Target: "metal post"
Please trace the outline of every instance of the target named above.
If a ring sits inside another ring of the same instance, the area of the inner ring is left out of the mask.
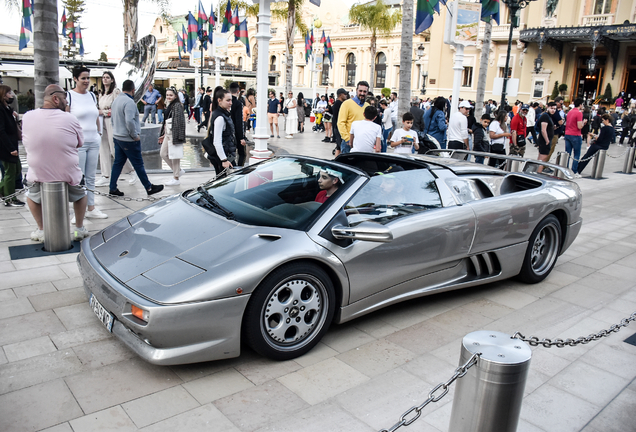
[[[564,152],[557,152],[556,164],[563,167],[568,167],[569,154]],[[557,174],[557,177],[562,179],[566,177],[562,171],[557,171],[556,176]]]
[[[635,161],[636,161],[636,147],[632,146],[627,149],[626,156],[623,169],[623,173],[630,174],[632,174]]]
[[[532,352],[527,344],[504,333],[492,331],[477,331],[464,336],[462,343],[460,365],[464,363],[476,353],[481,353],[481,357],[475,366],[471,368],[465,376],[457,382],[450,420],[449,432],[516,432],[518,424],[526,380],[528,374]]]
[[[458,111],[459,97],[461,86],[462,75],[464,70],[463,66],[464,54],[464,44],[455,44],[455,57],[453,69],[454,71],[454,75],[452,95],[451,108],[451,115]]]
[[[603,172],[606,156],[606,150],[600,150],[594,155],[593,167],[592,171],[591,178],[596,179],[602,179]]]
[[[68,184],[64,182],[41,183],[42,206],[43,218],[43,226],[45,235],[44,248],[47,252],[59,252],[69,250],[72,246],[69,225],[68,192]]]
[[[505,110],[506,104],[506,95],[508,78],[510,58],[511,54],[511,47],[513,35],[514,27],[513,22],[513,18],[515,14],[517,9],[515,4],[510,4],[506,3],[510,9],[510,28],[507,48],[507,52],[502,87],[502,92],[500,105],[499,110]]]
[[[521,161],[515,160],[507,160],[505,170],[511,172],[517,172],[521,171]]]

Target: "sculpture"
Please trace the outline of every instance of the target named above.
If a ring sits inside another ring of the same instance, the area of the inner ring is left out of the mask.
[[[546,17],[548,18],[552,18],[556,9],[558,5],[558,0],[547,0],[546,7]]]

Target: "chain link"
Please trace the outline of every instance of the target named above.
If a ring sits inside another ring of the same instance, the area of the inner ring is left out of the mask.
[[[0,201],[5,202],[10,201],[17,197],[19,195],[27,192],[29,189],[30,188],[26,187],[22,189],[21,189],[10,195],[4,197],[0,197]]]
[[[621,330],[621,328],[625,327],[633,321],[636,321],[636,312],[633,312],[630,317],[622,319],[620,323],[612,325],[609,329],[604,329],[595,334],[593,334],[575,339],[571,339],[569,338],[564,340],[559,338],[553,340],[548,338],[540,339],[535,336],[526,337],[519,332],[515,332],[512,338],[521,340],[532,346],[538,346],[540,345],[547,348],[554,346],[561,348],[567,346],[576,346],[580,344],[586,344],[593,341],[599,340]]]
[[[591,160],[595,157],[597,153],[594,154],[587,158],[581,159],[577,159],[571,155],[569,154],[568,153],[568,158],[579,163]],[[614,156],[607,153],[606,154],[607,157],[614,158],[620,158],[624,156],[627,152],[628,150],[627,148],[624,152],[619,155]]]
[[[381,429],[380,432],[393,432],[403,426],[408,426],[417,420],[421,416],[421,412],[428,404],[438,402],[445,396],[448,394],[450,385],[456,380],[465,376],[469,369],[477,363],[481,353],[475,353],[467,362],[457,368],[452,376],[448,381],[441,383],[436,386],[429,392],[428,397],[421,405],[412,407],[400,416],[399,421],[390,428],[388,429]],[[437,395],[434,394],[441,389],[441,393]]]

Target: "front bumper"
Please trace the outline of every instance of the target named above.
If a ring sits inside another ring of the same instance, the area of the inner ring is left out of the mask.
[[[244,311],[250,296],[246,295],[201,302],[173,304],[158,304],[136,294],[104,270],[91,251],[88,242],[84,241],[78,259],[78,264],[84,283],[84,288],[89,298],[92,293],[103,307],[115,317],[112,332],[132,350],[145,360],[153,364],[168,365],[192,363],[236,357],[240,355],[240,339],[242,319]],[[146,324],[129,314],[131,303],[149,312],[149,318]]]

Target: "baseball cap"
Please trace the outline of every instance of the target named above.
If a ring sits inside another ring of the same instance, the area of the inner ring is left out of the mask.
[[[529,105],[527,104],[523,104],[520,109],[523,110],[529,110]]]
[[[459,108],[463,108],[461,107],[468,108],[472,108],[471,104],[467,101],[463,101],[459,104]]]
[[[343,88],[339,88],[337,91],[337,95],[344,94],[348,94],[348,92]]]

